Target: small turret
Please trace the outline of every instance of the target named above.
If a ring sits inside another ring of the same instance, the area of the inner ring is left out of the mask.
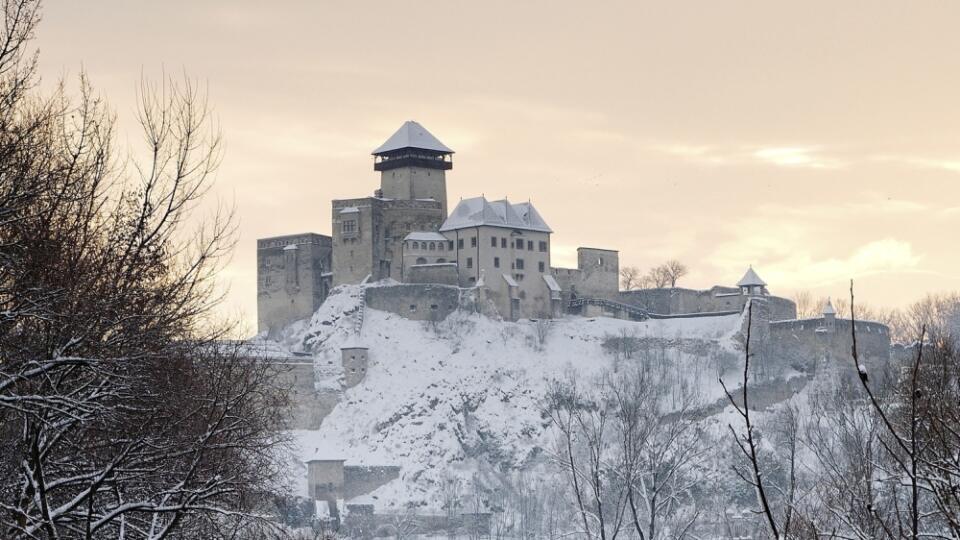
[[[831,302],[830,298],[828,298],[823,308],[823,313],[824,326],[831,328],[835,327],[836,317],[836,312]]]
[[[752,296],[763,296],[769,294],[766,288],[766,283],[757,274],[753,269],[751,265],[741,279],[737,284],[741,291],[741,294]]]

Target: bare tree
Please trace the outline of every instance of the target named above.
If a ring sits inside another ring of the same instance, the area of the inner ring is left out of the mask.
[[[283,396],[272,383],[273,376],[266,364],[245,358],[242,351],[216,343],[231,327],[211,320],[210,309],[218,302],[213,279],[232,243],[234,224],[228,211],[193,233],[183,227],[207,188],[220,157],[218,132],[211,122],[202,92],[189,83],[142,84],[139,117],[148,147],[148,158],[129,169],[115,167],[111,116],[83,77],[78,101],[70,101],[61,89],[45,99],[32,92],[34,57],[26,52],[38,20],[36,0],[5,0],[0,35],[0,183],[0,420],[0,527],[5,538],[116,537],[128,538],[205,537],[251,534],[256,526],[271,527],[266,505],[283,477],[280,458]]]
[[[625,266],[620,269],[620,278],[621,288],[624,290],[631,290],[641,288],[642,282],[642,272],[635,266]]]
[[[689,270],[687,266],[675,259],[672,259],[661,265],[662,271],[665,276],[669,281],[669,286],[672,288],[676,287],[677,282],[688,274]]]
[[[613,412],[602,380],[594,380],[588,392],[580,388],[573,373],[569,373],[565,379],[552,382],[547,393],[544,412],[558,432],[558,448],[554,455],[556,463],[563,470],[572,491],[576,510],[583,528],[580,532],[588,538],[594,538],[615,540],[622,529],[626,506],[626,497],[620,481],[608,460],[613,443]]]
[[[817,317],[822,313],[823,304],[819,300],[814,298],[810,292],[805,290],[799,290],[794,293],[792,299],[796,305],[797,319],[805,319]]]
[[[758,503],[760,507],[759,511],[765,518],[771,534],[773,538],[779,538],[779,527],[768,496],[763,474],[760,468],[759,445],[755,428],[751,419],[748,397],[749,368],[751,355],[752,300],[747,305],[746,335],[744,345],[744,364],[742,386],[742,405],[738,403],[721,378],[719,380],[728,399],[744,422],[745,430],[743,435],[739,435],[732,425],[728,426],[739,449],[749,464],[749,471],[745,471],[739,468],[734,469],[736,475],[755,489]]]
[[[692,410],[698,402],[694,393],[685,389],[676,406],[668,409],[666,405],[667,386],[663,378],[639,365],[621,375],[609,378],[608,382],[615,406],[618,440],[616,469],[622,476],[633,530],[640,539],[650,540],[663,537],[679,538],[685,536],[699,516],[693,492],[701,480],[691,471],[702,459],[701,446],[702,434],[691,417]]]

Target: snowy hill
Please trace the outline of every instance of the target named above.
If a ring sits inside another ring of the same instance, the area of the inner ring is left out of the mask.
[[[614,345],[624,339],[670,365],[676,383],[698,388],[705,404],[724,396],[716,378],[734,352],[733,336],[743,323],[738,315],[636,322],[612,319],[571,317],[548,321],[503,322],[459,310],[440,323],[416,322],[382,311],[361,308],[361,286],[336,288],[312,319],[291,325],[281,340],[283,347],[313,354],[320,387],[336,387],[341,346],[356,339],[358,317],[364,317],[359,337],[370,350],[370,366],[362,383],[344,391],[341,400],[317,431],[297,431],[301,459],[345,459],[351,465],[400,465],[401,477],[377,490],[372,498],[379,507],[412,503],[428,508],[440,508],[443,479],[452,474],[468,478],[479,468],[502,470],[536,465],[553,445],[540,409],[547,382],[572,370],[583,381],[603,370],[632,362],[640,351],[619,352]],[[298,488],[306,496],[305,483]]]

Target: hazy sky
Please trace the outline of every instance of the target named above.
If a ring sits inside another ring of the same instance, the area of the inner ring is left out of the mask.
[[[514,1],[166,2],[48,0],[37,39],[45,85],[84,69],[113,106],[124,129],[130,123],[138,78],[182,71],[206,83],[227,144],[214,195],[235,202],[241,222],[240,243],[223,279],[231,287],[226,308],[255,326],[255,238],[303,231],[330,233],[330,199],[368,195],[379,184],[369,153],[407,119],[417,120],[457,152],[447,186],[451,205],[464,196],[532,200],[554,230],[554,265],[574,265],[576,245],[620,249],[621,264],[645,267],[676,257],[692,268],[683,285],[695,287],[734,283],[751,263],[776,294],[789,295],[799,289],[840,296],[854,277],[861,299],[874,304],[903,305],[931,291],[960,290],[960,31],[960,2],[608,2]],[[137,144],[136,131],[123,136]]]

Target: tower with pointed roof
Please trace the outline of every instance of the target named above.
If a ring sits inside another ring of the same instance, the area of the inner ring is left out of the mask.
[[[746,296],[764,296],[769,294],[766,287],[768,284],[761,279],[751,266],[750,266],[744,275],[737,284],[740,289],[742,294]]]
[[[441,142],[420,124],[414,121],[407,121],[385,142],[373,151],[375,170],[381,172],[381,193],[384,198],[404,200],[424,200],[431,199],[441,203],[443,214],[447,213],[447,204],[445,171],[452,169],[452,156],[454,151]]]

